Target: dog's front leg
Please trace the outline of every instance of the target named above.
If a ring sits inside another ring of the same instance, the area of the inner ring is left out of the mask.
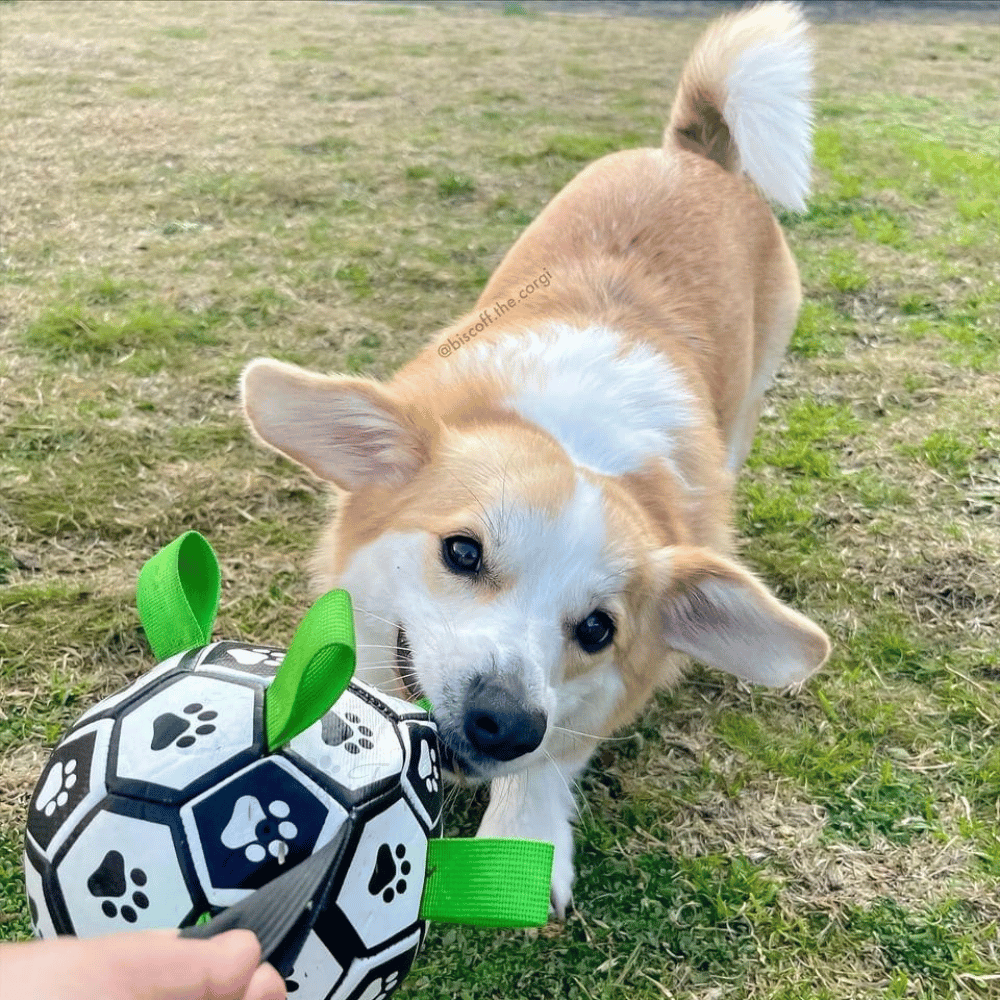
[[[553,842],[554,852],[550,901],[552,912],[562,919],[572,898],[572,886],[574,877],[572,820],[577,810],[571,788],[583,765],[569,765],[549,760],[519,773],[494,779],[491,784],[490,801],[476,836],[532,839]]]

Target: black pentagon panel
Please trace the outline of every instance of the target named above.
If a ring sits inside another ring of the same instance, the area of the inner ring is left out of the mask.
[[[61,743],[54,749],[38,782],[28,807],[27,832],[32,841],[43,851],[47,852],[71,817],[90,795],[94,776],[97,786],[95,793],[98,802],[104,793],[103,783],[104,759],[108,742],[107,735],[112,723],[105,721],[92,726],[89,730]],[[95,767],[95,753],[100,735],[105,737],[102,741],[102,754]]]
[[[258,758],[264,750],[263,689],[253,683],[189,673],[171,680],[122,712],[115,725],[109,757],[107,784],[112,793],[164,803],[183,803]]]
[[[258,888],[310,856],[319,842],[326,843],[349,820],[347,811],[307,777],[296,771],[288,762],[272,758],[260,761],[188,804],[181,811],[190,849],[206,895],[214,905],[232,903],[244,890]]]
[[[443,800],[443,780],[441,771],[440,748],[436,726],[430,723],[417,721],[408,721],[401,724],[401,728],[406,735],[406,762],[402,781],[404,793],[416,813],[432,836],[439,836],[441,832]]]
[[[204,902],[196,884],[192,883],[184,862],[183,833],[177,811],[145,802],[109,797],[90,813],[55,859],[53,870],[70,926],[68,932],[84,938],[125,930],[177,926]]]

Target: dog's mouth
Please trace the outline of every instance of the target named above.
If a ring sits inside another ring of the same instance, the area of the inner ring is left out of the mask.
[[[402,626],[398,626],[397,631],[395,655],[397,675],[408,699],[413,703],[430,702],[421,686],[414,669],[412,652],[406,632]],[[460,779],[464,775],[473,773],[473,769],[461,759],[454,749],[441,739],[440,743],[441,755],[441,763],[444,769]]]
[[[405,630],[399,625],[397,633],[395,656],[397,674],[409,700],[417,703],[425,697],[417,679],[413,664],[412,653]]]

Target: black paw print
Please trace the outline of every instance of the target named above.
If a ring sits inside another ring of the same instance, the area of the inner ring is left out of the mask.
[[[390,903],[397,894],[401,895],[407,891],[407,884],[404,878],[397,879],[397,875],[406,876],[411,872],[411,863],[405,859],[406,847],[402,844],[397,844],[394,858],[392,849],[388,843],[383,843],[377,852],[376,863],[368,886],[369,892],[373,895],[381,895],[384,902]]]
[[[124,858],[120,852],[112,850],[107,853],[101,863],[88,879],[87,887],[92,896],[104,899],[101,905],[102,912],[110,919],[120,915],[126,922],[135,923],[139,917],[135,908],[146,909],[149,905],[149,900],[146,894],[140,890],[147,883],[147,875],[140,867],[132,868],[126,880]],[[130,882],[137,888],[131,894],[131,901],[135,906],[127,904],[117,905],[108,897],[119,898],[125,896]]]
[[[216,727],[209,722],[217,717],[217,712],[210,710],[203,710],[204,706],[199,703],[192,703],[182,710],[187,715],[197,715],[197,721],[203,723],[195,729],[195,736],[186,732],[194,722],[170,712],[158,716],[153,722],[153,737],[149,748],[155,751],[162,750],[175,743],[178,748],[186,748],[195,744],[197,735],[206,735],[214,732]]]
[[[374,748],[373,731],[370,727],[362,724],[359,716],[354,713],[346,713],[343,718],[329,711],[322,719],[321,728],[321,737],[326,744],[332,747],[343,745],[343,749],[352,754],[359,754],[363,749],[370,750]]]

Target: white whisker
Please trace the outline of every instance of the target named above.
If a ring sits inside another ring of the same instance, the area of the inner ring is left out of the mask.
[[[573,789],[555,760],[547,750],[543,750],[544,754],[552,766],[556,771],[567,791],[576,816],[581,818],[581,812],[580,801],[582,801],[588,812],[593,817],[592,809],[584,796],[578,798],[574,793]]]
[[[387,620],[372,612],[362,608],[355,604],[354,609],[355,611],[377,620],[396,629],[399,627],[398,623]]]
[[[632,742],[635,738],[634,734],[629,736],[621,737],[608,737],[572,730],[566,727],[560,726],[553,724],[551,728],[556,731],[564,732],[570,735],[582,737],[595,740],[602,742]]]

